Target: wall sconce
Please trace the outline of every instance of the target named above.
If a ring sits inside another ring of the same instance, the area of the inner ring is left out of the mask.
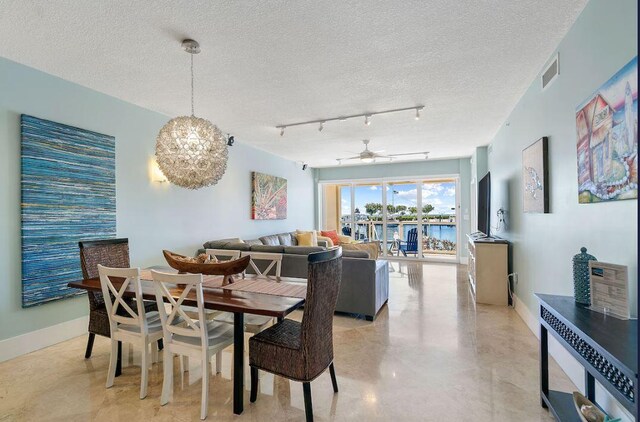
[[[167,177],[162,173],[154,156],[149,161],[149,177],[152,182],[163,183],[168,182]]]

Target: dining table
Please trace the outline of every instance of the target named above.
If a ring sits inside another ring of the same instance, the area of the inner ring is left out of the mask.
[[[305,300],[306,284],[300,283],[301,279],[285,279],[278,282],[274,280],[256,279],[252,277],[243,278],[236,278],[234,283],[227,285],[222,285],[223,276],[203,276],[203,289],[204,305],[206,309],[233,313],[234,341],[233,346],[233,410],[235,414],[242,414],[244,407],[244,314],[252,314],[273,317],[280,321],[293,311],[303,305]],[[101,292],[100,278],[96,277],[68,283],[68,287],[90,291]],[[149,276],[145,276],[145,270],[140,273],[143,299],[156,301],[156,291]],[[192,290],[184,300],[183,305],[197,307],[195,292]],[[173,273],[177,271],[167,267],[156,266],[147,268],[146,274],[150,274],[151,269],[164,272]],[[177,285],[169,290],[173,298],[177,300],[183,291],[183,287]],[[123,296],[127,297],[136,297],[131,283]],[[119,289],[123,280],[111,279],[115,287]],[[118,366],[121,366],[121,344],[119,344]]]

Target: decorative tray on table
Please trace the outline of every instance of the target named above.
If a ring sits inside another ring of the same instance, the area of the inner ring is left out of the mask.
[[[164,256],[169,266],[181,273],[190,273],[208,275],[220,275],[224,276],[223,285],[233,283],[233,275],[240,274],[248,267],[250,260],[250,256],[246,256],[235,260],[217,262],[207,261],[206,258],[198,257],[195,258],[177,254],[167,250],[163,250]]]

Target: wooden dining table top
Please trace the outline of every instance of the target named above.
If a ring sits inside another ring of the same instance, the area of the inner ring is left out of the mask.
[[[207,309],[238,313],[247,313],[282,318],[302,305],[305,300],[301,298],[275,295],[245,291],[231,290],[220,288],[209,288],[203,286],[204,305]],[[98,292],[102,291],[99,277],[68,283],[68,287]],[[143,298],[149,300],[156,300],[156,292],[151,281],[141,280]],[[183,305],[197,307],[196,294],[193,289],[183,301]],[[179,286],[168,289],[176,300],[183,292],[183,288]],[[115,287],[119,289],[124,279],[110,277]],[[135,297],[133,286],[129,285],[125,293],[126,297]]]

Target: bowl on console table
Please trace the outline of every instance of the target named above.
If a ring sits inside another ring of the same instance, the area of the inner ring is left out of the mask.
[[[227,285],[233,282],[233,275],[240,274],[248,267],[250,260],[250,256],[246,256],[235,260],[211,263],[205,262],[206,263],[199,262],[194,258],[189,257],[171,252],[167,250],[163,250],[164,257],[171,268],[175,269],[180,273],[188,273],[208,275],[220,275],[224,276],[222,285]]]

